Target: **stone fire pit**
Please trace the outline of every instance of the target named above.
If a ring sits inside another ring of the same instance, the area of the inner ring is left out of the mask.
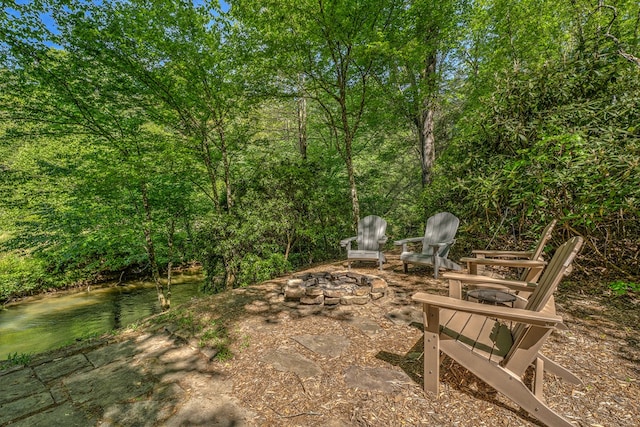
[[[308,273],[291,278],[284,287],[285,302],[290,304],[335,306],[339,304],[349,305],[354,304],[365,304],[370,301],[383,297],[387,291],[387,284],[385,280],[379,277],[354,273],[345,271],[346,272],[328,272]]]

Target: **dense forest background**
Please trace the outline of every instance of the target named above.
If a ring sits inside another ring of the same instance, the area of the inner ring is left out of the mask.
[[[219,2],[160,0],[104,1],[42,0],[27,2],[3,1],[0,29],[0,300],[76,283],[145,274],[156,279],[162,300],[167,273],[175,266],[201,263],[207,275],[206,287],[214,292],[262,280],[295,268],[341,257],[338,241],[353,234],[357,218],[374,213],[387,219],[389,241],[422,234],[427,217],[445,209],[462,219],[452,257],[467,255],[472,247],[527,248],[552,218],[560,220],[552,247],[575,233],[587,238],[579,267],[603,286],[637,290],[640,273],[640,4],[634,0],[576,0],[563,2],[543,0],[244,0]]]

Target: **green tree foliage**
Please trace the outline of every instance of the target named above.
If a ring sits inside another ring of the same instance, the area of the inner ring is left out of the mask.
[[[422,232],[426,217],[441,210],[451,211],[464,221],[455,250],[462,255],[495,235],[505,246],[526,245],[551,218],[560,218],[562,234],[583,234],[588,241],[584,265],[620,274],[624,283],[637,283],[639,170],[640,8],[636,1],[442,1],[232,1],[226,13],[217,2],[48,0],[33,2],[3,2],[0,24],[0,299],[53,286],[141,272],[155,277],[161,299],[168,299],[160,274],[183,262],[202,262],[212,291],[243,285],[310,263],[341,257],[337,241],[350,235],[360,211],[387,218],[390,238]]]
[[[345,1],[250,1],[232,1],[232,13],[251,31],[260,37],[263,43],[260,48],[273,58],[278,72],[284,79],[284,89],[295,88],[318,105],[328,131],[327,138],[344,161],[349,182],[354,228],[360,217],[360,205],[355,160],[357,139],[367,114],[373,105],[371,95],[375,75],[382,65],[374,47],[381,39],[381,34],[391,29],[401,9],[401,4],[391,1],[361,1],[356,3]]]
[[[640,184],[640,135],[637,130],[640,68],[619,53],[620,39],[634,39],[620,34],[613,39],[606,34],[616,26],[610,20],[608,25],[592,25],[587,22],[604,11],[598,7],[582,15],[588,25],[573,27],[577,34],[554,55],[524,58],[515,54],[508,68],[499,60],[485,90],[473,92],[478,98],[471,98],[458,140],[441,160],[437,191],[426,194],[425,203],[455,209],[472,219],[469,228],[479,234],[501,224],[509,226],[515,234],[534,232],[552,218],[561,218],[566,232],[588,236],[589,248],[585,253],[592,265],[604,266],[617,273],[637,275],[638,269],[638,199]],[[566,21],[556,19],[555,24],[561,27],[571,22],[573,15],[569,13]],[[540,43],[537,47],[549,55],[548,43]],[[520,36],[509,42],[516,52]],[[459,195],[456,199],[451,197],[452,182]],[[521,44],[527,46],[531,41],[527,39]],[[560,34],[550,29],[550,35]]]

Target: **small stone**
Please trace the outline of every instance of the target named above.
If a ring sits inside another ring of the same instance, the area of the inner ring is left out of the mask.
[[[300,286],[303,282],[303,280],[301,279],[291,279],[287,281],[287,287],[291,288],[295,288],[300,287]]]
[[[299,301],[293,301],[289,300],[291,301],[286,301],[282,304],[286,307],[291,308],[298,308],[299,303],[297,302]]]
[[[323,296],[322,294],[314,297],[307,296],[300,298],[300,302],[301,304],[312,305],[318,305],[323,303],[324,301],[324,294]]]
[[[311,286],[306,288],[306,296],[315,297],[321,295],[323,295],[323,291],[321,287],[317,286]]]
[[[324,304],[327,305],[336,305],[340,303],[341,299],[340,297],[331,298],[329,297],[325,297],[324,300]]]
[[[364,276],[362,276],[360,280],[360,285],[363,286],[370,286],[372,281],[371,278]]]
[[[361,305],[366,304],[370,299],[368,295],[362,296],[357,296],[353,295],[355,296],[346,296],[341,298],[341,304],[346,305],[353,305],[351,304]]]
[[[362,296],[367,295],[370,293],[371,289],[370,287],[360,286],[355,289],[354,294],[357,296]]]
[[[380,292],[381,293],[376,292],[372,292],[371,291],[370,296],[372,300],[376,300],[382,298],[384,295],[384,293]]]
[[[285,299],[290,299],[288,300],[295,299],[299,299],[304,296],[305,296],[306,292],[307,291],[303,288],[291,288],[287,287],[285,290],[284,295],[285,293]]]
[[[325,289],[324,292],[325,297],[332,298],[340,298],[348,295],[348,292],[344,289]]]
[[[375,293],[384,292],[387,288],[387,284],[385,280],[378,278],[377,278],[372,281],[371,288],[371,292],[377,292]]]

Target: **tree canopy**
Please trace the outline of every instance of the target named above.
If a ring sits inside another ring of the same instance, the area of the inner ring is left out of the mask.
[[[156,279],[160,300],[171,298],[160,277],[176,265],[199,262],[207,273],[207,288],[216,291],[255,282],[307,264],[340,257],[339,239],[352,235],[357,218],[374,213],[387,219],[391,238],[423,231],[427,216],[447,209],[463,220],[454,252],[463,255],[498,235],[504,245],[526,245],[552,217],[560,220],[563,237],[574,233],[587,237],[583,266],[608,276],[636,282],[640,275],[639,218],[640,180],[640,5],[633,1],[446,1],[236,0],[223,3],[204,1],[132,0],[108,2],[73,0],[41,0],[33,2],[3,2],[0,28],[0,301],[57,285],[144,273]]]

